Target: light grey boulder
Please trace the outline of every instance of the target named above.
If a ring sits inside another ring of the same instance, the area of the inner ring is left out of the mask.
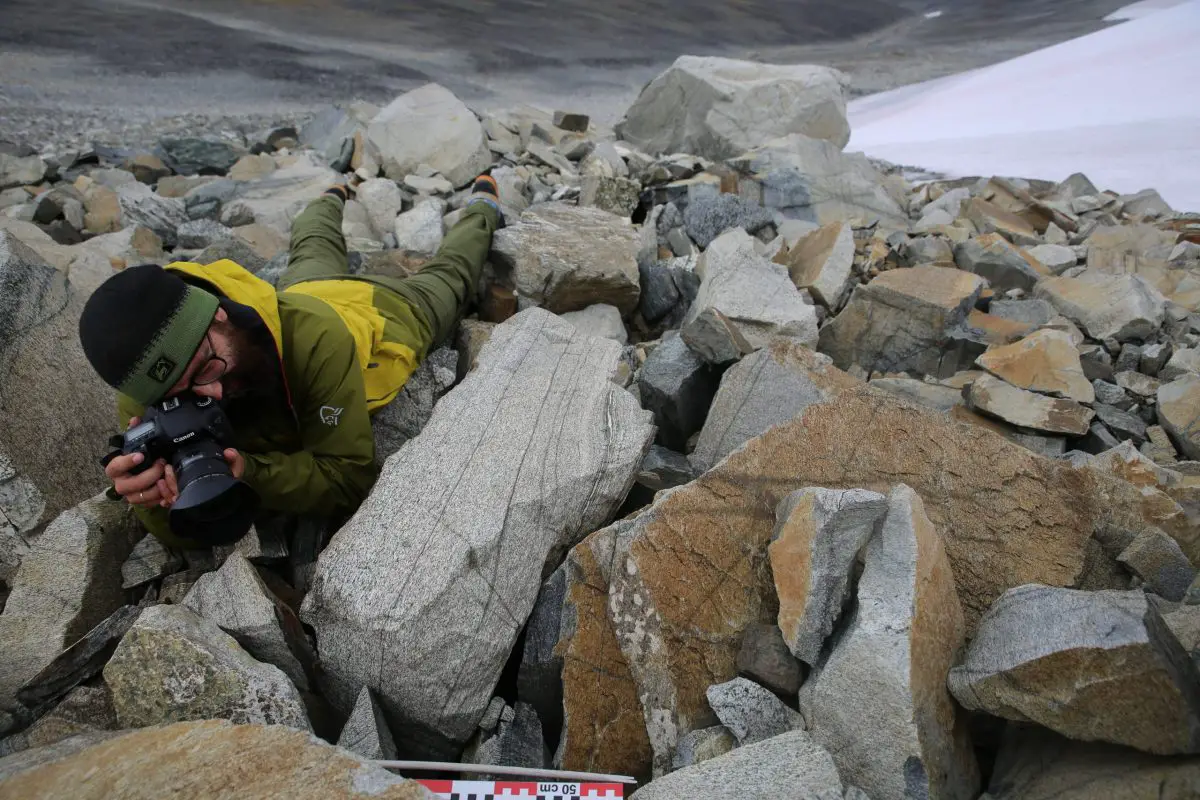
[[[348,720],[342,730],[337,742],[338,747],[344,748],[366,759],[381,760],[394,760],[397,756],[396,746],[381,709],[368,687],[363,687]]]
[[[229,556],[219,570],[202,575],[183,599],[181,605],[194,611],[232,636],[255,659],[279,667],[299,690],[309,689],[307,669],[311,669],[315,659],[306,637],[294,613],[271,592],[250,562],[235,552]]]
[[[639,370],[637,380],[642,406],[653,413],[660,444],[677,451],[684,450],[690,437],[704,425],[712,399],[718,388],[718,373],[691,350],[679,335],[669,335],[653,351]]]
[[[846,79],[840,72],[824,67],[804,65],[774,65],[723,58],[683,55],[646,86],[615,128],[617,136],[651,155],[684,152],[716,160],[732,157],[774,138],[794,133],[830,140],[840,150],[850,139],[843,91]]]
[[[773,335],[786,336],[808,346],[815,346],[817,339],[817,312],[793,284],[786,268],[759,255],[754,244],[756,240],[739,228],[727,232],[711,243],[697,266],[697,273],[701,275],[701,286],[684,321],[684,331],[708,310],[716,310],[729,320],[751,347],[761,349]]]
[[[707,471],[732,452],[771,427],[800,415],[808,406],[830,400],[838,391],[856,384],[852,379],[834,369],[829,358],[786,338],[777,338],[727,370],[713,399],[690,460],[698,473]]]
[[[290,233],[292,222],[310,203],[339,178],[339,174],[328,167],[317,154],[310,151],[298,152],[291,163],[272,172],[265,177],[239,184],[235,200],[253,215],[255,223],[266,226],[286,240]]]
[[[1200,673],[1163,621],[1157,607],[1142,590],[1084,591],[1027,584],[1005,592],[985,614],[961,665],[952,669],[947,685],[964,708],[1019,721],[1031,721],[1076,740],[1111,742],[1158,754],[1195,753],[1200,745]]]
[[[942,370],[942,362],[951,349],[951,334],[962,327],[985,284],[983,278],[961,270],[924,266],[885,271],[865,286],[856,286],[845,308],[836,318],[821,329],[818,349],[832,358],[835,365],[844,370],[856,364],[869,372],[895,372],[914,371],[927,375],[938,375]]]
[[[415,204],[413,208],[395,217],[390,230],[394,233],[398,249],[405,253],[428,258],[436,254],[442,243],[444,236],[444,220],[445,202],[437,198],[428,198]]]
[[[388,458],[421,432],[432,415],[436,404],[456,382],[459,357],[458,352],[448,347],[442,347],[429,354],[405,384],[396,398],[374,414],[371,420],[375,442],[375,461],[381,469]]]
[[[889,191],[884,177],[863,153],[844,153],[834,143],[794,134],[767,143],[728,162],[743,176],[739,190],[766,208],[773,209],[786,219],[801,220],[822,225],[840,221],[862,224],[884,223],[906,229],[910,223],[907,212]]]
[[[117,716],[122,728],[141,727],[191,720],[226,719],[239,724],[283,725],[310,731],[306,710],[295,687],[279,668],[255,660],[215,623],[204,619],[185,606],[158,605],[145,609],[117,647],[102,674],[112,693]]]
[[[1200,460],[1200,375],[1189,373],[1168,383],[1161,384],[1156,393],[1157,419],[1180,452],[1190,460]]]
[[[0,151],[0,189],[6,189],[19,186],[36,184],[40,182],[46,174],[47,166],[44,160],[36,154],[21,156]]]
[[[382,159],[382,166],[387,177],[398,182],[416,171],[421,164],[426,164],[457,187],[466,185],[491,164],[491,157],[483,127],[472,111],[450,91],[434,82],[401,95],[379,111],[367,128],[367,138],[377,147]]]
[[[623,315],[632,312],[639,300],[640,284],[637,257],[639,246],[638,234],[629,220],[596,208],[571,206],[560,202],[535,205],[493,236],[492,255],[499,275],[507,274],[520,297],[556,313],[580,310],[599,302],[615,306]]]
[[[1057,275],[1076,266],[1077,258],[1074,248],[1060,244],[1044,244],[1029,248],[1025,251],[1043,265],[1053,274]]]
[[[745,337],[737,325],[716,308],[711,306],[700,311],[680,332],[681,337],[692,351],[709,363],[718,366],[724,366],[741,359],[756,349]]]
[[[148,228],[156,234],[166,247],[175,247],[178,243],[177,231],[180,226],[189,221],[183,199],[161,197],[144,184],[135,182],[120,187],[116,190],[121,209],[123,227],[138,225]]]
[[[782,701],[769,690],[754,682],[741,677],[723,683],[709,686],[705,694],[709,704],[721,722],[736,737],[739,747],[774,737],[792,730],[804,729],[804,721],[800,714],[784,705]]]
[[[677,800],[702,797],[708,800],[741,800],[748,798],[788,797],[797,800],[842,800],[843,786],[838,771],[828,751],[819,745],[811,735],[801,730],[794,730],[676,771],[655,780],[633,793],[630,800]]]
[[[128,504],[111,501],[100,495],[58,515],[40,535],[30,540],[0,618],[0,707],[0,731],[4,728],[5,714],[16,710],[15,693],[23,684],[52,662],[58,655],[124,604],[121,566],[142,534],[140,525]]]
[[[836,645],[800,690],[800,710],[815,741],[831,752],[842,779],[879,800],[896,800],[920,795],[967,800],[977,797],[980,777],[963,715],[957,712],[944,682],[964,643],[965,627],[952,572],[941,538],[926,515],[920,496],[902,483],[889,493],[887,515],[877,535],[869,543],[858,588],[858,606]],[[869,702],[863,696],[863,687],[871,687]]]
[[[527,309],[496,328],[480,354],[478,366],[438,404],[426,429],[389,459],[368,500],[322,552],[301,615],[313,628],[335,702],[348,709],[363,685],[373,688],[395,725],[398,744],[413,751],[446,753],[473,734],[516,639],[533,607],[544,574],[588,533],[603,526],[624,500],[653,435],[649,416],[628,392],[612,382],[621,364],[621,346],[610,340],[586,337],[570,324],[541,309]],[[399,565],[381,572],[379,564]]]
[[[147,534],[137,544],[121,568],[123,580],[123,588],[132,588],[162,577],[181,568],[184,562],[181,556],[168,550],[155,536]]]
[[[586,335],[611,339],[621,344],[626,344],[628,340],[628,334],[622,320],[620,310],[614,306],[603,303],[598,303],[581,310],[563,313],[561,317],[574,325]]]
[[[1166,301],[1162,294],[1142,277],[1137,275],[1109,275],[1089,269],[1074,277],[1059,277],[1042,280],[1034,290],[1034,297],[1049,301],[1058,312],[1076,324],[1092,338],[1102,340],[1112,338],[1122,342],[1131,340],[1144,341],[1151,338],[1163,323]]]
[[[98,464],[107,451],[107,438],[117,431],[113,414],[116,393],[101,380],[85,357],[79,340],[78,323],[89,289],[72,278],[69,271],[54,269],[10,232],[0,230],[0,372],[4,377],[0,382],[0,454],[7,457],[8,466],[0,470],[0,508],[18,533],[26,533],[110,485]],[[64,391],[64,376],[70,376],[70,391]]]
[[[395,230],[396,219],[403,207],[404,197],[394,180],[379,178],[373,178],[362,182],[355,188],[355,198],[366,210],[371,227],[375,234],[375,238],[381,240],[386,234]]]
[[[204,249],[219,241],[234,238],[232,229],[214,220],[208,219],[182,221],[177,230],[176,243],[179,248],[186,249]]]
[[[1024,322],[1033,325],[1042,326],[1048,324],[1056,315],[1055,309],[1046,300],[993,300],[988,309],[988,313],[999,318],[1019,322]]]
[[[961,269],[984,277],[997,292],[1019,289],[1030,292],[1040,279],[1045,277],[1019,249],[997,234],[987,234],[959,244],[955,249],[955,261]]]
[[[785,642],[794,656],[811,665],[815,665],[850,592],[852,571],[860,551],[872,537],[888,509],[888,501],[882,494],[859,489],[833,490],[814,487],[798,490],[785,497],[777,507],[775,531],[768,552],[780,606],[778,621]]]

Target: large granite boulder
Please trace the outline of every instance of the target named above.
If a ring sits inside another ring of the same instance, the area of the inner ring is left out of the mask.
[[[639,246],[638,235],[629,220],[597,208],[572,206],[564,203],[547,203],[536,206],[495,234],[492,249],[498,272],[507,274],[518,294],[532,303],[557,313],[580,310],[596,303],[608,303],[627,315],[638,305],[640,285],[637,257]]]
[[[297,689],[280,669],[254,659],[229,635],[185,606],[162,604],[145,609],[118,646],[103,671],[104,679],[112,692],[114,705],[121,727],[144,727],[171,722],[220,718],[236,722],[287,726],[310,730],[305,708]]]
[[[364,684],[372,688],[389,714],[401,749],[444,752],[469,738],[484,711],[515,640],[532,609],[542,579],[580,539],[606,523],[624,499],[654,435],[649,415],[614,380],[620,364],[621,346],[611,340],[585,337],[572,325],[541,309],[528,309],[496,328],[480,355],[478,367],[440,401],[424,431],[389,459],[369,498],[323,552],[301,615],[316,631],[319,652],[337,702],[348,710]],[[380,563],[398,567],[380,571]]]
[[[980,777],[965,720],[945,687],[947,674],[964,644],[965,627],[951,567],[941,538],[926,514],[920,496],[901,484],[888,495],[886,518],[867,548],[864,570],[859,582],[857,608],[828,657],[820,663],[800,691],[800,707],[813,738],[831,752],[843,778],[877,800],[902,800],[915,796],[972,799],[977,795]],[[870,687],[870,701],[864,702],[863,687]]]
[[[1163,621],[1158,608],[1142,590],[1090,592],[1028,584],[1006,592],[984,616],[962,664],[950,672],[949,687],[963,707],[1019,721],[1031,721],[1076,740],[1109,742],[1163,755],[1200,752],[1200,672]]]
[[[21,710],[15,696],[18,689],[48,665],[62,652],[124,604],[121,567],[141,534],[141,527],[128,504],[109,501],[100,495],[60,514],[40,535],[33,539],[16,575],[0,621],[0,731],[5,727],[5,716]]]
[[[830,141],[840,150],[849,140],[850,133],[843,91],[846,76],[828,67],[801,65],[775,65],[724,58],[685,55],[647,85],[616,127],[617,136],[654,155],[684,152],[718,160],[736,156],[771,139],[795,133]]]
[[[401,181],[424,163],[438,172],[457,187],[468,183],[491,164],[486,135],[480,122],[471,110],[449,90],[435,83],[431,83],[401,95],[380,111],[367,128],[367,138],[378,149],[385,174],[394,181]]]
[[[33,800],[56,800],[67,796],[79,800],[159,800],[164,797],[221,797],[234,792],[241,797],[321,798],[331,800],[422,800],[437,797],[415,781],[407,780],[338,747],[331,746],[309,733],[280,725],[232,724],[221,719],[173,724],[127,732],[94,734],[0,759],[0,796]]]
[[[1058,277],[1042,280],[1034,291],[1035,297],[1049,301],[1058,312],[1076,324],[1092,338],[1100,340],[1114,338],[1122,342],[1131,340],[1142,341],[1150,339],[1163,323],[1166,301],[1162,294],[1143,278],[1136,275],[1112,275],[1089,269],[1075,277]]]
[[[44,505],[38,509],[24,502],[25,512],[16,512],[17,496],[9,504],[6,492],[0,495],[0,510],[18,532],[26,533],[105,488],[108,484],[98,461],[108,450],[107,437],[116,432],[115,393],[94,373],[79,344],[78,321],[87,295],[66,271],[53,268],[10,233],[0,230],[0,373],[5,377],[0,382],[0,457],[7,456],[11,470],[37,489]],[[70,391],[66,390],[62,377],[70,375]],[[11,477],[0,473],[0,483]]]

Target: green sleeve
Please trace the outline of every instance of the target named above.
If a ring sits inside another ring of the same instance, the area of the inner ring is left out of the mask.
[[[266,509],[321,516],[352,512],[366,498],[377,476],[374,454],[374,438],[367,407],[364,383],[352,336],[341,326],[313,326],[305,340],[292,345],[307,356],[288,372],[303,449],[295,453],[243,453],[247,465],[242,479],[258,492]]]

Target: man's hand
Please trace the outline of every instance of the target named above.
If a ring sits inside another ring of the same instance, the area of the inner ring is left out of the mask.
[[[236,449],[228,448],[223,451],[224,457],[231,469],[232,474],[234,478],[240,480],[244,474],[245,464],[245,459]]]
[[[145,457],[141,452],[128,455],[119,456],[111,460],[105,469],[106,475],[112,480],[115,489],[127,502],[148,509],[158,506],[168,507],[178,495],[178,490],[173,469],[162,459],[141,473],[133,474],[132,470],[143,462]],[[140,418],[135,417],[130,420],[129,427],[132,428],[140,423]]]

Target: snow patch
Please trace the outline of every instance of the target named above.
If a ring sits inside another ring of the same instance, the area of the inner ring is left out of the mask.
[[[1104,18],[1104,21],[1115,22],[1139,19],[1154,13],[1180,5],[1185,0],[1143,0],[1117,10]]]
[[[1127,194],[1154,187],[1178,211],[1200,211],[1200,47],[1200,0],[1189,0],[1149,15],[993,66],[854,100],[848,108],[852,134],[848,148],[900,165],[919,167],[951,176],[1000,175],[1060,181],[1076,170],[1086,173],[1099,187]]]
[[[937,11],[928,12],[923,15],[927,19],[934,19],[938,18],[942,16],[944,12],[940,10],[935,10]]]

